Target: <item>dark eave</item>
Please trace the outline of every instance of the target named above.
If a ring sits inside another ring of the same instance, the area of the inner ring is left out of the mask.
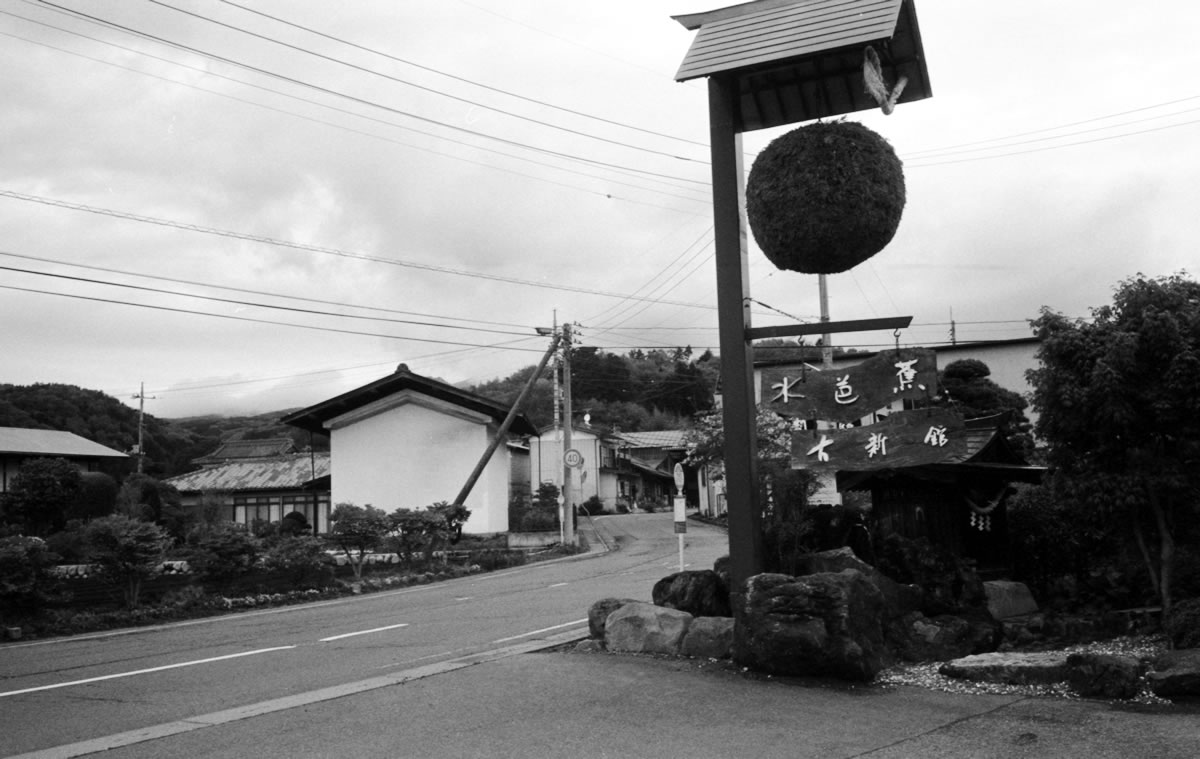
[[[326,423],[340,416],[403,391],[411,391],[489,416],[501,423],[510,411],[510,407],[487,398],[454,387],[448,384],[412,373],[403,365],[393,374],[328,400],[293,413],[280,419],[284,423],[319,434],[328,434]],[[510,432],[517,435],[536,435],[537,431],[525,416],[519,415],[514,419]]]

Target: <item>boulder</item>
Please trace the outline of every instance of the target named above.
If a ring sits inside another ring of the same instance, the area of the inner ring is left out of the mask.
[[[973,681],[1016,685],[1035,684],[1054,684],[1067,680],[1067,654],[1059,652],[1036,652],[1032,653],[994,652],[968,656],[945,663],[939,669],[939,673],[948,677]]]
[[[685,612],[640,602],[626,603],[610,614],[605,623],[605,643],[607,650],[615,652],[652,653],[675,655],[679,653],[682,641],[693,619],[692,615]]]
[[[1145,668],[1139,660],[1133,657],[1093,653],[1073,653],[1067,657],[1067,681],[1077,694],[1086,698],[1125,699],[1135,698],[1140,690],[1140,682]]]
[[[735,634],[734,657],[738,662],[760,671],[777,674],[830,676],[854,681],[870,681],[882,668],[887,655],[883,632],[884,601],[881,592],[859,571],[849,569],[834,573],[820,573],[796,578],[778,574],[760,574],[749,579]]]
[[[923,594],[919,587],[911,584],[907,585],[899,583],[863,561],[848,546],[837,549],[804,555],[798,559],[800,575],[805,575],[826,572],[838,572],[848,569],[858,570],[881,591],[890,617],[900,617],[922,608]]]
[[[712,659],[725,659],[730,657],[734,633],[734,620],[730,617],[697,617],[690,624],[681,644],[680,653],[685,656]]]
[[[696,617],[731,617],[729,586],[715,570],[700,570],[679,572],[660,579],[652,588],[652,599],[654,604],[686,612]]]
[[[588,611],[589,633],[592,638],[600,640],[605,639],[605,624],[608,617],[612,612],[629,603],[635,603],[635,599],[620,599],[611,597],[599,600],[592,604]]]
[[[931,619],[914,610],[887,629],[887,638],[898,656],[908,661],[942,661],[959,658],[974,653],[970,624],[959,616],[943,615]]]
[[[1157,659],[1151,672],[1147,676],[1147,681],[1151,690],[1160,697],[1175,700],[1200,699],[1200,648],[1169,651]]]
[[[1004,620],[1037,612],[1039,607],[1026,585],[1019,582],[1001,580],[984,582],[983,587],[987,603],[988,610],[993,618],[999,620]]]

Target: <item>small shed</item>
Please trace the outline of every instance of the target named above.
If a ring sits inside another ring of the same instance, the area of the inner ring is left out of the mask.
[[[981,571],[1003,571],[1010,565],[1007,515],[1007,500],[1013,491],[1012,483],[1040,483],[1046,471],[1045,467],[1031,465],[1007,443],[1001,427],[1001,415],[965,421],[966,447],[932,463],[864,471],[838,471],[837,476],[838,491],[870,491],[872,502],[872,517],[878,534],[898,534],[909,539],[926,538],[933,544],[975,561]]]

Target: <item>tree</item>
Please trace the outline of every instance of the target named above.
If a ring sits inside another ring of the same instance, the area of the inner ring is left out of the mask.
[[[0,537],[0,621],[9,613],[33,610],[54,596],[55,582],[48,572],[58,558],[42,539],[36,537],[18,536]]]
[[[115,514],[92,521],[85,526],[84,533],[89,561],[100,566],[103,575],[113,586],[121,588],[127,608],[136,608],[144,580],[158,573],[167,550],[174,542],[165,530],[156,525],[120,514]]]
[[[1045,308],[1033,324],[1042,340],[1038,355],[1042,367],[1028,372],[1039,417],[1035,432],[1048,444],[1048,458],[1058,492],[1126,523],[1148,571],[1150,583],[1166,614],[1171,608],[1174,564],[1179,540],[1197,527],[1197,494],[1200,490],[1200,285],[1181,274],[1151,280],[1140,275],[1120,282],[1112,305],[1093,309],[1091,321],[1073,320]]]
[[[363,569],[367,555],[375,550],[384,538],[393,533],[393,525],[384,512],[369,505],[362,507],[349,503],[336,504],[331,516],[333,526],[329,534],[330,539],[341,549],[352,569],[356,582],[361,582]]]
[[[182,505],[182,500],[179,492],[175,487],[144,474],[132,474],[125,480],[117,494],[117,512],[133,518],[157,524],[166,529],[168,533],[177,539],[183,539],[190,523],[198,520],[199,514],[189,515]]]
[[[228,590],[236,580],[252,571],[263,550],[263,544],[243,525],[225,522],[211,525],[203,524],[192,529],[188,534],[186,556],[190,566],[204,581],[221,590]]]
[[[62,458],[36,458],[25,461],[18,470],[5,497],[5,519],[8,523],[19,525],[29,534],[44,536],[63,529],[71,511],[79,497],[82,485],[81,474],[77,466]]]
[[[939,374],[941,405],[949,406],[961,412],[964,418],[975,418],[1004,413],[1008,442],[1018,451],[1027,456],[1033,453],[1034,444],[1030,423],[1024,412],[1029,403],[1018,393],[1004,388],[990,379],[991,371],[987,364],[977,359],[962,359],[949,363]]]
[[[71,506],[67,515],[68,519],[86,520],[111,514],[115,508],[118,489],[118,484],[114,478],[102,472],[82,472],[80,478],[80,487],[75,501]]]

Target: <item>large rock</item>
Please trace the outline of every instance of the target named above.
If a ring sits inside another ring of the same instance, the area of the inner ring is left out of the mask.
[[[735,635],[734,659],[759,671],[778,674],[831,676],[855,681],[869,681],[883,668],[886,656],[882,623],[884,608],[883,595],[861,572],[850,569],[835,573],[821,573],[797,578],[776,574],[760,574],[749,579]]]
[[[1036,613],[1039,607],[1028,588],[1025,584],[1013,581],[998,580],[983,583],[988,610],[994,619],[1001,620]]]
[[[853,569],[861,573],[880,590],[884,598],[888,613],[891,617],[901,617],[921,608],[923,600],[922,590],[916,585],[899,583],[863,561],[848,546],[842,548],[805,555],[797,559],[801,575],[844,571],[848,569]]]
[[[1145,668],[1139,660],[1133,657],[1093,653],[1073,653],[1067,657],[1067,681],[1077,694],[1086,698],[1127,699],[1135,697],[1140,692],[1140,682]]]
[[[731,617],[729,586],[715,570],[701,570],[679,572],[660,579],[652,588],[652,600],[657,605],[686,612],[696,617]]]
[[[1173,700],[1185,700],[1200,699],[1200,649],[1173,650],[1161,656],[1154,664],[1154,670],[1147,675],[1147,681],[1152,691],[1158,696]]]
[[[939,668],[939,673],[948,677],[973,681],[1015,685],[1034,684],[1051,684],[1066,681],[1068,671],[1067,654],[1061,652],[999,653],[994,652],[969,656],[947,662]]]
[[[685,612],[640,602],[632,602],[624,605],[610,614],[605,623],[605,642],[607,650],[615,652],[651,653],[677,655],[680,651],[682,641],[693,619],[692,615]]]
[[[734,634],[734,620],[729,617],[698,617],[693,620],[688,629],[681,644],[680,651],[682,655],[698,658],[723,659],[730,658]]]
[[[592,604],[588,611],[589,631],[591,638],[601,640],[605,639],[605,624],[610,614],[628,603],[637,603],[635,599],[621,599],[609,597],[599,600]]]

